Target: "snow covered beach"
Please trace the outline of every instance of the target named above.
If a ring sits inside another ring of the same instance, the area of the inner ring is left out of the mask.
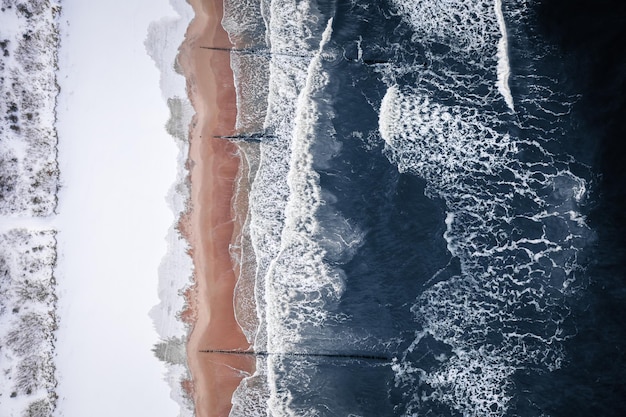
[[[188,415],[179,381],[187,375],[185,360],[166,348],[186,337],[187,329],[175,316],[184,304],[175,287],[189,285],[189,270],[175,277],[172,271],[185,271],[185,246],[173,229],[185,190],[179,183],[185,177],[178,171],[185,144],[172,138],[181,129],[172,113],[185,118],[185,83],[181,75],[176,83],[173,61],[189,19],[190,7],[183,1],[174,6],[165,0],[93,3],[74,1],[4,1],[0,15],[0,165],[0,366],[0,416],[77,416]],[[169,367],[155,359],[154,354],[171,362]],[[145,50],[152,41],[152,46],[152,59]]]

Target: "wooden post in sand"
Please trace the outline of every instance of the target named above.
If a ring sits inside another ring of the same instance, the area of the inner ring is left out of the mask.
[[[391,358],[383,355],[369,354],[358,354],[336,353],[321,353],[299,352],[267,352],[263,351],[239,350],[206,349],[208,350],[200,350],[201,353],[208,353],[232,355],[246,355],[258,357],[276,356],[289,357],[300,357],[323,358],[345,359],[364,360],[390,362]]]
[[[244,48],[239,49],[237,48],[210,47],[206,46],[200,46],[201,49],[216,51],[229,52],[229,53],[234,52],[242,54],[246,54],[264,56],[281,56],[297,58],[313,58],[313,55],[301,54],[295,54],[280,52],[273,52],[266,49]],[[344,58],[347,62],[354,63],[358,63],[370,66],[372,65],[387,64],[391,63],[391,61],[387,59],[375,59],[349,58],[344,56]],[[426,64],[424,64],[425,68]]]
[[[213,47],[201,46],[199,48],[213,51],[232,52],[236,52],[241,54],[245,54],[263,56],[281,56],[297,58],[313,58],[313,55],[307,54],[297,54],[282,52],[273,52],[266,49],[246,48],[233,48]]]
[[[188,29],[178,56],[178,62],[187,80],[188,94],[196,112],[190,127],[188,164],[190,183],[189,209],[180,220],[179,229],[189,243],[194,269],[194,284],[186,292],[187,310],[181,315],[193,327],[187,342],[187,360],[192,380],[184,385],[194,402],[196,417],[224,417],[230,413],[232,395],[244,376],[254,373],[256,361],[253,356],[233,355],[211,358],[197,352],[203,346],[217,346],[226,350],[246,350],[250,345],[236,320],[233,302],[234,291],[238,278],[230,252],[230,245],[236,229],[232,203],[239,166],[239,159],[236,145],[230,140],[203,140],[213,135],[228,136],[236,134],[235,125],[237,114],[235,86],[229,58],[231,43],[228,35],[221,25],[223,5],[221,0],[188,0],[194,10],[195,16]],[[199,49],[202,44],[226,46],[210,50]]]

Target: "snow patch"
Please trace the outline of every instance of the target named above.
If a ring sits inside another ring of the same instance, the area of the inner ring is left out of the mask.
[[[56,281],[53,272],[56,261],[56,243],[54,231],[28,231],[23,228],[0,234],[0,408],[5,416],[49,416],[56,405],[56,370],[53,359],[54,355],[55,331],[57,327],[56,304]]]

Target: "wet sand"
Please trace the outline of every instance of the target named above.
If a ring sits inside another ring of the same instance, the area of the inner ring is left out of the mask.
[[[235,216],[232,204],[235,184],[240,162],[235,145],[228,141],[212,137],[234,134],[236,115],[236,96],[228,51],[201,50],[200,46],[227,48],[232,46],[220,23],[223,12],[222,0],[190,0],[195,12],[195,18],[189,27],[178,58],[179,63],[187,79],[188,93],[196,111],[190,131],[189,167],[191,190],[190,209],[180,221],[180,230],[190,243],[195,285],[186,292],[188,308],[182,315],[193,326],[187,345],[188,362],[192,377],[191,384],[186,385],[194,400],[197,417],[228,417],[233,392],[244,377],[254,372],[255,360],[252,356],[200,353],[199,350],[248,350],[249,345],[235,319],[233,303],[233,296],[237,275],[229,250],[233,235],[240,227],[234,223]]]

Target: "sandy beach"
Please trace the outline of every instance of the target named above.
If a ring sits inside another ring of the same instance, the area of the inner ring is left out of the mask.
[[[196,111],[190,131],[189,167],[191,187],[190,209],[180,222],[180,230],[190,243],[195,275],[195,285],[187,291],[188,310],[184,312],[184,318],[194,326],[186,348],[192,379],[189,389],[194,399],[197,417],[226,417],[230,411],[232,394],[243,378],[254,371],[255,357],[247,356],[200,353],[199,350],[247,350],[249,345],[235,319],[233,303],[233,294],[237,278],[229,250],[234,231],[241,229],[235,225],[232,203],[235,183],[240,163],[236,146],[227,140],[214,138],[216,136],[233,134],[236,120],[236,97],[228,51],[203,49],[199,47],[231,48],[231,44],[221,24],[223,5],[221,0],[190,0],[195,12],[195,18],[189,27],[178,58],[179,63],[187,80],[188,93]]]

